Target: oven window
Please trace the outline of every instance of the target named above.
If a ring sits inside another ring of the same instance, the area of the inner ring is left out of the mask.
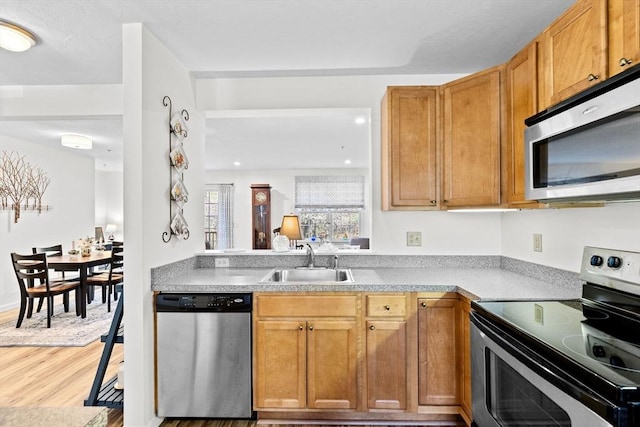
[[[536,142],[532,147],[534,174],[533,188],[546,188],[556,186],[595,182],[640,175],[640,144],[638,144],[638,134],[640,130],[640,109],[635,108],[584,126],[580,128]]]
[[[501,359],[488,349],[486,349],[489,362],[487,376],[488,381],[487,388],[487,407],[492,416],[498,421],[499,425],[504,427],[527,426],[548,426],[571,427],[571,422],[567,413],[555,403]]]

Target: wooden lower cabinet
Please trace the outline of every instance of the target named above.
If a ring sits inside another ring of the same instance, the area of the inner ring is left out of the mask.
[[[468,324],[469,301],[455,293],[416,293],[406,292],[352,293],[293,292],[283,293],[263,292],[254,294],[254,336],[253,359],[254,381],[254,407],[260,419],[275,420],[333,420],[354,421],[469,422],[471,405]]]
[[[257,311],[267,312],[268,318],[257,317],[254,324],[254,405],[256,409],[355,409],[357,405],[357,323],[355,317],[349,318],[302,317],[288,318],[301,315],[299,311],[316,312],[328,317],[355,313],[355,302],[349,307],[349,301],[355,301],[355,296],[338,297],[330,296],[298,296],[285,295],[279,296],[256,297]],[[295,300],[299,300],[300,304],[290,304]],[[334,306],[335,314],[329,309]]]
[[[457,298],[447,298],[443,299],[418,299],[418,353],[419,365],[418,369],[419,387],[419,394],[418,401],[420,405],[460,405],[460,382],[459,351],[458,339],[460,332],[460,325]]]

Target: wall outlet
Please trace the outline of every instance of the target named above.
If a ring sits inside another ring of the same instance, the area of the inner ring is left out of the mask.
[[[417,232],[413,231],[415,232],[407,232],[407,246],[421,246],[422,244],[422,234],[421,232]]]
[[[215,267],[218,268],[228,268],[229,266],[229,258],[215,258]]]
[[[536,252],[542,252],[542,234],[538,233],[534,233],[533,236],[533,250]]]

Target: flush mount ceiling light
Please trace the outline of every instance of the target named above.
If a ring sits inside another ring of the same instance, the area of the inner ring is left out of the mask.
[[[6,50],[17,52],[22,52],[27,50],[36,44],[36,36],[27,30],[15,24],[0,19],[0,47]]]
[[[88,137],[82,135],[72,134],[61,135],[61,143],[63,146],[78,149],[92,149],[92,140]]]

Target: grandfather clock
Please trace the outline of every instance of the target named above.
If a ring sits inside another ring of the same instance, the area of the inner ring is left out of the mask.
[[[251,184],[252,194],[252,217],[253,239],[253,249],[271,249],[270,205],[271,201],[270,194],[271,187],[267,184]]]

